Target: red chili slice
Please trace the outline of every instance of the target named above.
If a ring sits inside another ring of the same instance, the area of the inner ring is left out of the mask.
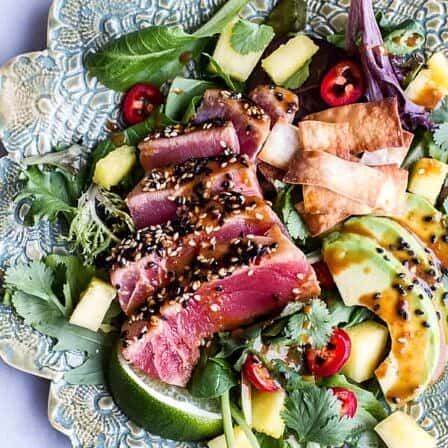
[[[322,99],[329,105],[335,107],[355,103],[365,94],[365,79],[361,67],[356,63],[349,60],[345,60],[335,65],[324,77],[321,83],[320,91]]]
[[[353,418],[357,412],[358,402],[356,396],[353,392],[345,388],[341,387],[334,387],[330,389],[341,404],[341,417]]]
[[[124,120],[127,124],[132,125],[136,124],[144,120],[150,116],[156,106],[160,105],[163,101],[163,97],[159,89],[154,85],[147,83],[139,83],[128,90],[124,97],[122,105],[122,111]]]
[[[343,330],[339,328],[336,328],[333,333],[327,346],[321,349],[308,349],[305,354],[308,367],[313,375],[319,377],[326,377],[331,376],[339,372],[345,364],[349,358],[351,349],[351,341],[349,335]]]
[[[279,390],[280,388],[279,384],[270,375],[268,370],[258,359],[251,355],[249,355],[246,360],[243,367],[243,372],[246,377],[255,388],[260,391],[269,392],[273,392]]]
[[[326,263],[322,261],[319,261],[313,264],[312,265],[312,266],[316,273],[317,278],[321,285],[324,289],[332,289],[336,286],[335,285],[331,272],[330,272]]]

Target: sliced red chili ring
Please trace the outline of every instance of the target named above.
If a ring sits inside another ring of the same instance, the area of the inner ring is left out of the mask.
[[[160,105],[163,101],[163,97],[159,89],[154,85],[147,83],[139,83],[134,86],[125,94],[122,105],[122,112],[124,121],[131,126],[144,120],[150,116],[156,106]]]
[[[280,387],[276,380],[271,377],[267,368],[253,355],[249,355],[246,360],[243,367],[243,372],[245,376],[256,389],[260,391],[268,392],[272,392],[276,391],[280,389]]]
[[[305,354],[307,365],[313,375],[319,377],[326,377],[331,376],[339,372],[348,360],[350,355],[351,347],[351,341],[349,335],[343,330],[336,327],[326,347],[319,349],[308,349]]]
[[[345,388],[341,387],[334,387],[330,389],[335,396],[341,403],[341,417],[353,418],[355,416],[358,406],[358,402],[355,393]]]
[[[320,91],[322,99],[329,105],[335,107],[355,103],[364,95],[366,83],[362,69],[356,62],[350,60],[346,60],[337,64],[331,69],[326,74],[321,82]]]
[[[324,289],[332,289],[336,286],[335,285],[332,275],[328,268],[327,264],[323,261],[319,261],[317,262],[312,264],[312,266],[316,273],[317,278],[321,285]]]

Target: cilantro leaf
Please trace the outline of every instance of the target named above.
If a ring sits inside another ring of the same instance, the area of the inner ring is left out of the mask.
[[[70,384],[105,384],[104,371],[104,360],[105,354],[103,349],[100,349],[96,354],[89,358],[81,365],[64,373],[64,379]]]
[[[438,127],[434,133],[434,141],[444,152],[448,152],[448,122],[442,124]]]
[[[262,52],[272,40],[274,36],[274,32],[272,27],[267,25],[260,25],[244,19],[239,19],[232,28],[231,43],[234,50],[243,55],[246,55],[253,52]]]
[[[312,442],[319,443],[325,446],[340,446],[349,437],[354,426],[353,422],[348,419],[340,417],[340,412],[341,404],[333,394],[328,390],[322,389],[310,383],[299,390],[293,390],[288,396],[285,402],[285,406],[282,416],[286,426],[296,437],[299,443]]]
[[[63,314],[66,312],[65,308],[53,292],[52,287],[54,280],[54,276],[53,271],[40,261],[34,261],[28,264],[19,264],[8,269],[5,275],[5,282],[9,287],[23,292],[36,297],[40,300],[49,303]]]
[[[293,239],[298,240],[303,243],[308,238],[309,234],[307,229],[302,219],[295,208],[294,203],[292,198],[294,186],[286,186],[284,187],[279,187],[275,208],[277,212],[281,217],[290,235]]]
[[[34,224],[44,218],[54,221],[60,214],[69,219],[74,215],[75,209],[74,205],[76,200],[73,196],[73,192],[70,186],[72,180],[72,176],[60,168],[50,171],[42,170],[35,166],[30,166],[24,173],[26,177],[26,182],[22,191],[15,199],[16,202],[25,198],[31,197],[32,201],[30,209],[27,216],[27,220],[31,220]]]
[[[303,311],[295,314],[290,317],[286,326],[286,333],[287,337],[296,342],[301,343],[304,337],[309,337],[313,346],[317,348],[321,348],[327,344],[333,331],[330,315],[328,309],[323,301],[314,298],[309,304],[304,307]]]
[[[311,58],[306,63],[281,85],[288,89],[298,89],[306,82],[310,75],[310,70]]]
[[[448,121],[448,97],[445,97],[442,102],[440,106],[431,113],[430,118],[430,119],[433,123],[438,124],[447,123]]]

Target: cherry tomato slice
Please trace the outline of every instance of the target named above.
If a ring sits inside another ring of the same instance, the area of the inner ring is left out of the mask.
[[[312,265],[312,266],[316,273],[317,278],[321,285],[324,289],[332,289],[336,286],[335,285],[332,275],[329,270],[327,264],[323,261],[319,261],[313,264]]]
[[[362,97],[365,92],[365,79],[361,67],[356,63],[349,60],[345,60],[335,65],[324,77],[321,83],[320,90],[322,99],[329,105],[335,107],[355,103]]]
[[[349,336],[343,329],[336,328],[333,333],[327,346],[321,349],[308,349],[305,354],[308,367],[313,375],[319,377],[326,377],[334,375],[340,371],[349,358],[351,349],[351,341]]]
[[[353,418],[355,416],[358,406],[358,402],[355,394],[351,391],[345,388],[341,387],[334,387],[330,389],[335,396],[341,403],[341,417]]]
[[[147,83],[139,83],[128,90],[123,99],[122,108],[123,118],[127,124],[132,125],[139,123],[149,117],[156,106],[161,104],[163,100],[163,97],[159,89],[154,85]]]
[[[271,377],[268,370],[258,359],[251,355],[249,355],[246,360],[243,367],[243,372],[246,377],[255,388],[260,391],[269,392],[273,392],[279,390],[280,388],[279,384]]]

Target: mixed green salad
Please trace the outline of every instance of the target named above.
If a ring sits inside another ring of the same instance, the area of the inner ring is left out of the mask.
[[[246,20],[239,15],[248,0],[228,0],[210,20],[192,33],[175,26],[153,26],[122,36],[85,55],[86,70],[108,88],[123,93],[119,121],[109,121],[110,134],[91,150],[80,144],[23,160],[23,188],[15,201],[29,201],[26,223],[33,226],[43,220],[60,223],[67,252],[8,267],[4,276],[4,301],[29,325],[54,340],[54,351],[76,351],[84,357],[81,365],[63,374],[69,384],[104,384],[127,416],[150,432],[174,440],[205,441],[210,448],[368,448],[437,447],[436,439],[403,410],[441,377],[446,363],[448,328],[448,182],[448,59],[442,51],[425,54],[426,30],[413,17],[394,24],[383,11],[374,12],[371,0],[352,0],[347,29],[322,37],[308,26],[306,0],[280,0],[262,23]],[[221,233],[238,230],[230,239]]]

